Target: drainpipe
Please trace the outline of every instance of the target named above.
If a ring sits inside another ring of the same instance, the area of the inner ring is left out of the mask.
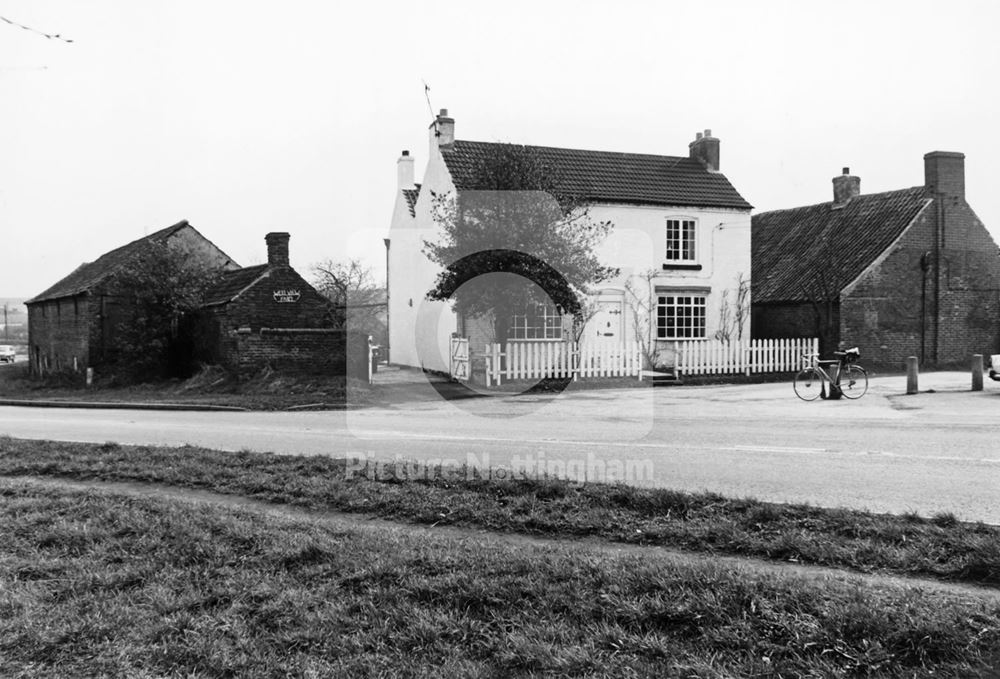
[[[944,201],[942,194],[938,191],[935,195],[936,211],[936,221],[934,247],[934,279],[933,294],[934,308],[933,331],[933,362],[936,368],[939,360],[940,314],[941,261],[941,253],[943,242]]]
[[[389,311],[390,307],[390,276],[389,272],[390,258],[390,238],[383,238],[386,250],[386,280],[385,284],[386,294],[386,330],[384,360],[387,365],[390,363],[390,345],[391,339],[390,324],[391,320]]]
[[[921,271],[921,284],[920,327],[920,360],[922,364],[926,363],[927,305],[927,277],[931,261],[931,252],[927,251],[921,256],[919,264]]]

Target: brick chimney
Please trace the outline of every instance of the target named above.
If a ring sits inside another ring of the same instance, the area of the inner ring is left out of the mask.
[[[289,267],[289,244],[290,234],[286,232],[270,232],[265,237],[268,253],[268,265],[272,267]]]
[[[706,129],[703,135],[700,131],[696,135],[696,139],[689,144],[689,158],[698,160],[705,168],[711,172],[718,172],[720,167],[720,143],[719,139],[712,137],[710,129]]]
[[[834,197],[833,202],[835,206],[842,206],[848,203],[851,199],[860,195],[860,177],[856,176],[850,174],[850,168],[844,167],[840,176],[834,177],[832,181]]]
[[[408,150],[403,150],[400,157],[397,162],[397,169],[398,189],[410,189],[414,188],[414,159],[410,155]]]
[[[932,194],[942,194],[965,199],[965,189],[964,154],[956,152],[934,151],[924,155],[925,175],[925,186],[927,191]]]
[[[448,116],[448,109],[440,109],[440,113],[436,116],[435,120],[430,127],[432,139],[436,140],[438,146],[449,150],[453,146],[455,139],[455,120]]]

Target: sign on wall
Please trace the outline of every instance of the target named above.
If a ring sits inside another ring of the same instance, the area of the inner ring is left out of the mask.
[[[293,289],[281,289],[273,291],[273,297],[276,302],[281,303],[292,303],[297,302],[300,297],[300,291]]]

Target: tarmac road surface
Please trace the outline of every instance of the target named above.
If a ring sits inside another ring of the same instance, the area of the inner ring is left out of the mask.
[[[799,402],[788,383],[648,389],[573,390],[554,396],[529,395],[444,401],[420,374],[404,384],[384,384],[385,406],[339,412],[219,413],[0,407],[0,433],[16,437],[133,444],[196,445],[213,448],[385,460],[408,459],[470,465],[481,470],[548,472],[577,479],[612,480],[784,502],[798,502],[890,512],[917,511],[925,515],[951,510],[961,519],[1000,523],[1000,384],[987,381],[983,392],[971,392],[968,373],[922,374],[919,394],[906,396],[904,377],[873,378],[870,393],[860,400]]]

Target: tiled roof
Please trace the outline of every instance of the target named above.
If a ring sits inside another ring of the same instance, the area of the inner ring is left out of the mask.
[[[179,230],[190,226],[186,219],[176,224],[112,250],[92,262],[82,264],[70,274],[27,302],[32,303],[77,295],[91,289],[129,261],[143,252],[150,244],[163,243]]]
[[[224,272],[222,278],[207,294],[204,306],[208,306],[227,303],[233,300],[237,295],[250,286],[268,270],[268,264],[262,264]]]
[[[821,291],[841,291],[852,282],[893,243],[929,201],[921,185],[913,188],[855,197],[842,207],[836,208],[830,203],[762,213],[752,217],[752,301],[756,303],[809,301],[818,299]]]
[[[411,216],[415,216],[415,207],[419,195],[421,184],[417,183],[413,189],[403,189],[402,191],[407,203]]]
[[[530,146],[542,161],[552,167],[562,189],[576,198],[597,202],[634,204],[719,207],[748,210],[753,207],[737,192],[724,175],[706,170],[699,161],[685,157],[679,157]],[[451,149],[442,148],[443,156],[457,189],[476,189],[472,173],[477,161],[485,157],[497,143],[456,140]]]

